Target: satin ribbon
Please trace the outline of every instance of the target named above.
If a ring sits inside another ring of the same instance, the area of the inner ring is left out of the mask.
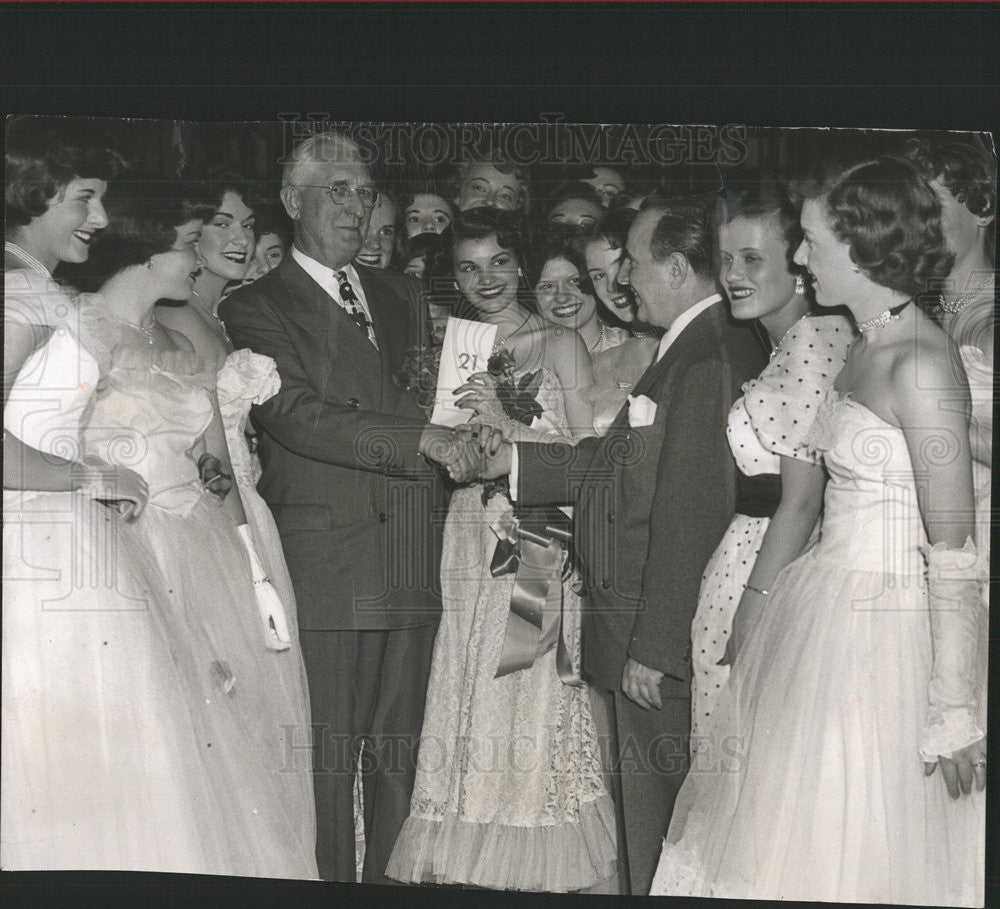
[[[556,647],[556,668],[560,682],[573,687],[582,687],[583,681],[573,667],[563,636],[564,608],[563,570],[567,548],[572,539],[566,515],[557,510],[530,512],[520,519],[508,512],[491,526],[499,538],[491,563],[491,574],[495,577],[513,573],[515,577],[505,638],[495,678],[531,667],[537,658]]]

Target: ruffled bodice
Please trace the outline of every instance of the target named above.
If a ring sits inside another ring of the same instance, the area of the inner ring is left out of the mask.
[[[121,347],[115,350],[111,368],[96,399],[92,416],[84,435],[88,452],[110,463],[125,466],[139,473],[149,484],[151,506],[186,514],[204,495],[193,450],[210,424],[213,414],[212,392],[216,378],[201,358],[191,352]]]
[[[825,557],[850,569],[877,572],[913,578],[921,578],[924,567],[919,549],[927,544],[918,506],[914,477],[905,437],[899,428],[885,422],[865,406],[831,388],[824,399],[805,443],[822,455],[829,477],[825,495],[822,531]]]
[[[780,473],[780,455],[815,462],[819,457],[805,446],[805,439],[824,396],[846,361],[846,354],[852,335],[849,323],[841,316],[810,316],[806,315],[790,328],[772,360],[761,374],[744,385],[741,396],[730,411],[727,427],[727,437],[740,470],[747,476]]]
[[[234,476],[241,486],[254,487],[260,478],[261,470],[258,460],[249,450],[244,437],[251,405],[264,403],[277,393],[282,385],[274,359],[246,349],[231,352],[217,374],[216,381],[218,400],[229,449]]]

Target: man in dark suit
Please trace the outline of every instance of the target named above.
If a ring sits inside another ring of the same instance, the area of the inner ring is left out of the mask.
[[[353,787],[356,742],[362,741],[366,845],[364,881],[379,883],[399,830],[408,813],[433,642],[439,614],[438,571],[440,521],[431,520],[440,489],[434,471],[417,456],[423,430],[425,445],[432,434],[416,401],[392,381],[408,349],[423,342],[427,328],[415,279],[350,263],[360,249],[377,192],[353,142],[337,133],[325,133],[307,140],[293,151],[283,173],[281,200],[295,224],[294,247],[278,268],[228,297],[219,310],[234,344],[274,358],[281,378],[281,391],[251,414],[260,431],[261,493],[274,513],[296,594],[302,650],[308,677],[313,719],[313,758],[318,830],[317,857],[321,878],[332,880],[356,880]]]
[[[690,632],[703,571],[734,513],[736,468],[726,440],[727,414],[743,383],[760,372],[766,363],[764,349],[750,330],[731,322],[713,279],[711,199],[653,197],[646,202],[630,229],[619,281],[630,284],[636,295],[639,319],[666,330],[658,354],[603,439],[585,439],[577,446],[503,443],[490,460],[487,476],[509,473],[518,505],[575,504],[576,546],[583,563],[587,595],[583,623],[583,669],[594,690],[596,716],[601,734],[609,736],[616,766],[621,887],[634,894],[648,893],[675,799],[687,769],[690,726]]]

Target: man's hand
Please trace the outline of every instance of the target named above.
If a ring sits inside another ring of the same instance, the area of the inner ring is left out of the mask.
[[[485,425],[470,423],[456,427],[455,433],[460,438],[474,444],[483,455],[485,460],[480,476],[485,479],[494,479],[511,473],[512,444],[506,441],[502,430]]]
[[[664,673],[645,666],[628,657],[623,671],[622,682],[622,689],[626,696],[644,709],[657,708],[662,709],[662,701],[659,688]]]
[[[463,484],[475,479],[481,474],[484,466],[484,458],[477,443],[461,439],[449,428],[428,424],[424,430],[418,448],[421,454],[428,460],[445,468],[456,483]]]

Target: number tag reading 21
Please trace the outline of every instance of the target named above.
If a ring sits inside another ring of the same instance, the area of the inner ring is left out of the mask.
[[[449,317],[443,343],[438,376],[435,405],[431,420],[434,424],[453,427],[468,422],[473,412],[455,407],[456,396],[452,393],[459,387],[468,382],[472,375],[484,371],[493,347],[497,329],[495,325]]]

